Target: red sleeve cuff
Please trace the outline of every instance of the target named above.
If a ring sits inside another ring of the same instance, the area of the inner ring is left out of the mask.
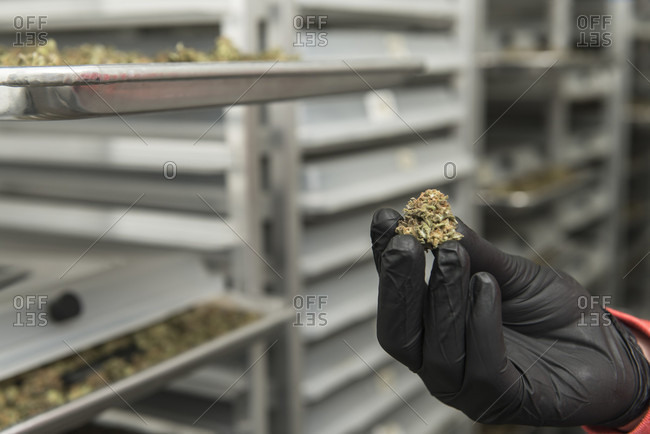
[[[613,309],[608,309],[616,318],[628,327],[650,338],[650,321],[643,320],[622,312],[617,311]],[[642,421],[629,433],[638,434],[650,434],[650,409],[648,409],[644,415]],[[589,427],[582,427],[587,433],[602,434],[617,434],[625,431],[608,428]]]

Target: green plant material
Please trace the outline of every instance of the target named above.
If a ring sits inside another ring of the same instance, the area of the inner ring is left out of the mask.
[[[461,240],[463,235],[456,231],[458,223],[451,211],[447,196],[435,189],[428,189],[420,194],[418,198],[411,198],[404,209],[404,219],[400,221],[395,233],[413,236],[429,250],[437,248],[441,243],[452,240]]]
[[[536,171],[507,181],[495,187],[494,190],[498,192],[508,193],[512,192],[521,191],[529,192],[547,188],[562,182],[567,182],[571,177],[571,172],[565,168],[561,167],[552,167],[545,169]]]
[[[259,314],[224,306],[215,302],[205,304],[138,331],[80,352],[81,357],[74,355],[0,382],[0,430],[33,416],[86,395],[111,383],[118,381],[217,337],[231,330],[242,326],[258,318]],[[69,375],[80,372],[87,371],[87,376]],[[87,361],[94,369],[88,369]]]
[[[12,47],[0,46],[0,66],[40,66],[98,64],[122,64],[168,62],[212,62],[217,61],[296,60],[296,56],[290,56],[279,50],[271,50],[255,54],[249,54],[241,53],[230,40],[224,37],[219,37],[215,39],[213,50],[205,52],[186,46],[181,42],[176,43],[175,50],[162,52],[153,57],[145,55],[136,51],[125,51],[119,50],[114,47],[100,44],[84,44],[59,50],[56,41],[50,37],[45,45],[34,47]]]
[[[60,64],[100,64],[147,63],[153,61],[148,57],[135,51],[122,51],[115,48],[115,47],[98,44],[84,44],[78,47],[65,48],[60,55]],[[51,38],[45,46],[49,46],[52,41]]]
[[[213,53],[214,57],[219,59],[226,60],[238,60],[241,56],[238,50],[230,40],[226,38],[218,38],[215,42],[215,49]]]
[[[210,54],[192,48],[186,47],[182,42],[178,42],[175,47],[176,51],[162,54],[158,56],[156,60],[164,62],[206,62],[211,60]]]

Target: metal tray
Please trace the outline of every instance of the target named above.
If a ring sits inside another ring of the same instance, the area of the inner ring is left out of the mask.
[[[377,305],[377,291],[376,287],[377,275],[374,263],[370,261],[363,261],[352,266],[347,272],[334,274],[316,282],[308,284],[303,293],[308,297],[327,296],[323,304],[318,302],[305,308],[304,312],[311,312],[317,315],[323,314],[327,322],[323,324],[318,320],[314,326],[308,324],[306,319],[299,324],[304,343],[312,343],[331,336],[376,315]],[[305,313],[302,318],[308,318]]]
[[[138,208],[158,211],[161,215],[174,212],[211,213],[218,221],[218,216],[199,199],[198,193],[222,216],[228,216],[228,195],[225,177],[192,177],[183,172],[172,182],[157,174],[137,174],[121,171],[113,171],[53,170],[49,168],[20,166],[16,167],[0,165],[0,197],[19,195],[23,198],[39,200],[66,201],[99,203],[106,207],[121,207],[125,210],[134,202],[133,191],[140,191],[146,193],[137,204]]]
[[[228,225],[223,221],[206,206],[203,214],[179,213],[151,208],[140,208],[137,204],[127,212],[128,206],[109,204],[91,204],[80,202],[66,202],[54,200],[27,198],[18,198],[10,195],[0,194],[0,228],[21,233],[35,233],[94,240],[112,223],[120,218],[120,225],[106,233],[103,240],[142,246],[173,247],[214,252],[224,250],[238,245],[241,241]],[[213,195],[203,196],[210,201],[216,200]],[[199,204],[203,202],[198,197],[194,196]],[[134,195],[132,205],[138,196]],[[217,203],[217,209],[222,207]]]
[[[126,249],[97,249],[71,267],[80,252],[60,248],[53,252],[43,252],[54,247],[45,244],[42,250],[4,246],[0,254],[0,263],[25,268],[30,274],[22,280],[2,288],[0,295],[0,344],[3,348],[0,358],[0,381],[71,355],[69,346],[81,351],[150,325],[182,312],[206,299],[225,292],[224,276],[208,270],[199,255],[176,253],[149,254],[130,252]],[[65,292],[74,293],[81,306],[80,312],[72,318],[58,322],[48,309]],[[16,299],[25,299],[30,296],[43,300],[43,306],[16,308]],[[47,323],[40,322],[33,326],[27,321],[28,312],[42,314]]]
[[[527,209],[537,207],[548,202],[562,198],[582,188],[590,181],[594,179],[595,174],[588,172],[578,172],[576,173],[570,173],[566,178],[550,182],[540,186],[533,190],[513,190],[507,191],[494,188],[490,188],[482,190],[480,199],[476,203],[482,206],[489,206],[512,210]]]
[[[461,42],[457,34],[450,29],[443,31],[418,31],[378,29],[372,28],[360,29],[357,25],[350,28],[336,27],[327,30],[327,44],[320,46],[316,44],[301,44],[300,41],[306,41],[309,35],[305,34],[309,30],[303,29],[298,43],[297,52],[301,59],[308,61],[317,60],[337,61],[339,59],[390,59],[397,61],[414,57],[422,59],[425,68],[424,75],[428,76],[444,74],[455,74],[463,65],[463,59],[461,55]],[[405,10],[409,7],[401,3],[397,7]],[[394,24],[398,14],[393,14],[391,24]],[[375,11],[379,6],[373,1],[372,5]],[[334,22],[334,18],[330,16],[330,22]]]
[[[403,136],[412,136],[414,130],[422,133],[458,124],[464,114],[457,92],[447,83],[383,90],[377,95],[371,91],[303,100],[299,102],[297,129],[298,139],[305,153],[322,153],[337,149],[349,149],[356,143],[367,143],[371,141]]]
[[[445,405],[434,398],[427,390],[411,398],[408,406],[404,405],[373,426],[371,432],[375,433],[392,432],[399,433],[420,434],[465,433],[474,431],[472,426],[474,422],[454,408]],[[422,421],[418,416],[422,417]]]
[[[358,0],[353,2],[342,0],[298,0],[298,4],[305,13],[326,15],[329,20],[340,22],[344,20],[355,24],[362,20],[371,22],[379,18],[390,19],[392,24],[396,22],[432,26],[441,21],[450,21],[457,17],[460,9],[459,3],[454,1],[426,1],[410,0],[399,3],[385,0]]]
[[[377,374],[366,366],[367,376],[332,395],[320,402],[307,408],[306,413],[304,434],[332,434],[358,432],[370,432],[369,428],[388,414],[406,405],[416,396],[426,390],[421,380],[404,366],[394,360],[383,366],[375,367]],[[418,418],[414,413],[413,417]]]
[[[168,63],[29,67],[0,67],[0,119],[69,119],[226,105],[264,102],[363,90],[393,86],[405,83],[409,78],[423,71],[423,63],[417,59],[365,60],[352,61],[245,62]]]
[[[77,127],[87,122],[81,121],[63,121],[54,123],[18,123],[25,128],[17,129],[5,129],[3,123],[0,138],[0,160],[3,165],[3,170],[9,165],[47,166],[51,170],[63,169],[64,170],[75,169],[99,171],[117,171],[140,175],[145,174],[155,174],[159,179],[167,163],[172,163],[188,175],[213,176],[218,173],[225,173],[232,165],[232,151],[225,141],[204,138],[194,147],[197,135],[208,127],[199,125],[194,131],[193,137],[187,139],[175,137],[146,137],[147,145],[130,131],[128,135],[121,135],[115,131],[113,137],[94,133],[77,133]],[[35,125],[67,125],[70,130],[64,133],[57,131],[33,131]],[[134,129],[142,134],[138,124]],[[115,130],[120,127],[116,125],[112,125]],[[110,119],[95,120],[106,121]]]
[[[254,299],[229,295],[218,298],[223,304],[261,313],[262,315],[259,319],[196,347],[117,382],[112,383],[110,387],[105,387],[8,428],[2,434],[49,433],[55,433],[67,430],[83,424],[97,414],[110,407],[124,405],[124,400],[131,402],[160,388],[174,379],[179,378],[217,356],[244,346],[253,340],[272,332],[279,326],[286,323],[295,313],[290,307],[284,307],[279,299],[266,298]]]
[[[459,180],[471,174],[474,166],[474,161],[471,155],[463,149],[457,137],[453,136],[424,142],[419,140],[398,146],[321,159],[306,163],[303,167],[302,176],[301,206],[305,214],[312,216],[331,214],[375,203],[382,202],[388,199],[414,193],[426,187],[435,186],[439,187]],[[455,170],[455,176],[445,170]]]
[[[369,372],[368,364],[374,367],[378,367],[389,362],[391,358],[380,346],[376,337],[376,319],[372,318],[349,328],[342,332],[308,347],[305,355],[301,388],[304,400],[308,403],[315,403],[322,400],[355,381],[367,376]],[[357,351],[358,355],[351,351],[346,342]]]

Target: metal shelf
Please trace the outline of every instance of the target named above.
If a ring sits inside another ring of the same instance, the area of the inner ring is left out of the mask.
[[[135,403],[134,407],[144,418],[151,417],[168,421],[172,421],[180,427],[188,426],[194,429],[198,428],[207,431],[211,434],[235,434],[253,432],[250,421],[245,419],[247,410],[245,401],[230,402],[222,399],[215,403],[213,399],[207,399],[202,397],[162,390]],[[162,433],[155,434],[184,434],[186,432],[168,429]],[[145,424],[136,416],[137,420],[131,419],[135,422],[140,421],[137,426],[147,428],[150,424]],[[197,417],[210,406],[210,410],[196,422]],[[193,434],[191,430],[187,434]]]
[[[305,193],[301,194],[301,205],[306,215],[312,216],[333,214],[364,205],[380,202],[387,198],[398,196],[427,187],[443,185],[451,181],[440,177],[433,169],[429,170],[423,169],[410,171],[408,179],[397,176],[389,176],[380,181],[374,181],[360,182],[348,188],[341,188]],[[459,179],[466,175],[465,171],[457,177]]]
[[[570,53],[565,50],[513,50],[511,51],[499,51],[478,53],[479,66],[486,69],[493,68],[512,68],[535,69],[542,69],[562,67],[589,66],[594,66],[611,64],[611,60],[593,55],[587,55],[574,53]]]
[[[345,302],[331,303],[336,309],[331,309],[327,314],[328,322],[327,326],[321,327],[311,327],[305,328],[303,334],[304,342],[307,343],[318,341],[343,330],[355,323],[366,320],[375,316],[377,311],[376,298],[376,291],[373,287],[373,293],[360,296],[351,297]]]
[[[233,176],[226,178],[227,185],[237,187],[251,174],[254,182],[260,153],[254,144],[263,143],[262,153],[284,152],[285,143],[301,145],[307,177],[316,172],[327,182],[320,186],[310,185],[301,198],[293,181],[269,181],[275,185],[260,193],[256,182],[242,190],[229,189],[241,203],[261,193],[252,207],[233,205],[232,216],[254,246],[260,245],[256,227],[262,214],[285,222],[287,209],[277,213],[263,208],[294,203],[297,196],[308,231],[336,212],[345,224],[345,210],[356,209],[364,235],[337,246],[347,252],[336,256],[335,243],[326,244],[298,260],[300,245],[288,244],[300,239],[300,229],[289,228],[277,238],[289,265],[283,272],[289,297],[301,290],[298,274],[311,278],[305,285],[306,294],[328,294],[328,327],[301,329],[305,353],[314,350],[314,355],[341,336],[345,335],[406,399],[421,397],[424,389],[419,379],[381,350],[371,332],[376,309],[376,274],[369,253],[341,277],[332,270],[353,263],[368,247],[367,228],[371,205],[389,202],[401,208],[396,199],[425,187],[443,186],[468,199],[474,162],[463,133],[472,131],[471,107],[471,23],[462,21],[463,11],[473,6],[459,1],[409,1],[398,6],[389,2],[300,0],[296,4],[264,3],[255,8],[221,0],[202,9],[192,1],[182,9],[192,8],[193,17],[172,13],[180,8],[165,1],[154,6],[148,0],[123,7],[128,13],[121,20],[111,14],[119,0],[101,0],[97,5],[106,9],[96,12],[90,4],[71,11],[67,0],[49,15],[48,27],[74,30],[101,21],[96,28],[176,25],[180,23],[221,25],[220,31],[247,50],[255,50],[258,40],[287,49],[297,33],[290,20],[299,13],[327,14],[332,27],[326,29],[328,46],[298,51],[303,62],[214,64],[210,65],[178,65],[80,66],[73,69],[93,75],[148,68],[192,68],[192,77],[156,77],[156,81],[85,84],[63,68],[71,82],[23,87],[0,86],[0,110],[7,118],[74,119],[90,116],[112,116],[113,108],[120,114],[261,102],[356,91],[374,96],[372,89],[408,85],[395,91],[398,113],[410,124],[378,118],[368,126],[369,115],[352,122],[351,118],[306,126],[296,130],[290,115],[280,121],[277,117],[283,110],[264,109],[259,122],[257,108],[232,110],[229,114],[235,144],[232,148]],[[405,404],[357,359],[345,369],[327,369],[303,382],[303,401],[288,396],[289,407],[308,407],[304,426],[292,432],[364,430]],[[239,243],[212,214],[212,227],[195,215],[168,215],[171,240],[156,238],[152,223],[163,216],[143,208],[145,198],[105,235],[107,240],[187,247],[210,250]],[[114,212],[96,224],[81,224],[86,237],[96,237],[119,216],[120,208],[94,205],[89,215],[72,201],[28,203],[12,198],[9,207],[18,203],[29,221],[21,222],[14,216],[11,227],[54,228],[54,232],[75,235],[80,231],[67,221],[95,222],[107,210]],[[266,367],[263,360],[250,375],[251,396],[246,403],[251,424],[243,429],[260,433],[266,429],[267,392]],[[55,161],[56,171],[95,164],[103,170],[154,173],[160,161],[153,159],[139,167],[103,162],[103,156],[73,156]],[[136,124],[137,118],[126,117],[139,134],[189,138],[205,130],[199,123],[176,129],[177,122],[146,123],[142,130]],[[438,143],[397,146],[417,135],[412,129],[427,135],[437,129],[454,138],[442,146]],[[342,176],[328,166],[326,153],[344,151],[351,182],[335,183]],[[51,164],[21,150],[11,164]],[[296,180],[300,175],[300,163],[270,168]],[[271,283],[254,269],[247,270],[255,291]],[[287,427],[302,416],[283,411],[284,396],[278,398],[279,419],[287,419]],[[425,89],[433,84],[446,91],[449,98],[432,101]],[[280,364],[292,370],[295,351],[281,351]],[[97,133],[83,121],[91,150],[106,146],[90,138]],[[287,395],[302,391],[294,382],[281,380],[280,390],[288,389]],[[95,195],[85,187],[67,198],[79,200]],[[456,164],[453,179],[444,178],[447,161]],[[209,139],[231,144],[223,129]],[[355,157],[349,148],[356,145],[363,149],[379,148]],[[402,88],[419,97],[400,103]],[[76,154],[84,144],[69,146],[49,143]],[[267,123],[275,136],[260,135],[260,123]],[[197,175],[213,175],[212,167],[195,168]],[[273,372],[274,378],[298,376],[297,372]],[[355,344],[353,335],[363,323],[367,328]],[[126,220],[146,214],[137,228]],[[207,397],[209,391],[190,388],[184,391]],[[153,16],[144,18],[138,9],[144,4]],[[97,134],[111,134],[110,128],[99,126]],[[373,174],[366,182],[361,172],[369,168]],[[111,120],[123,133],[130,134],[116,119]],[[161,385],[171,380],[152,375]],[[49,135],[49,124],[36,125]],[[259,21],[269,25],[266,31],[257,28]],[[340,97],[341,106],[348,108],[347,97]],[[201,163],[216,159],[212,154],[197,163]],[[339,59],[353,57],[348,66]],[[63,204],[73,205],[68,215]],[[357,356],[348,351],[347,362]],[[48,11],[44,5],[36,16]],[[367,216],[361,224],[361,209]],[[388,26],[377,31],[377,24]]]
[[[603,129],[595,131],[589,130],[587,134],[579,133],[573,134],[566,139],[559,150],[559,156],[567,165],[575,167],[590,161],[607,159],[611,157],[614,151],[614,146],[612,137],[608,132]]]
[[[368,368],[368,377],[348,386],[316,406],[307,409],[307,422],[305,432],[311,434],[322,434],[350,432],[358,432],[368,428],[385,414],[404,404],[402,399],[409,400],[424,388],[419,377],[397,362],[392,362],[376,370],[391,386],[392,390]]]
[[[80,425],[102,411],[110,407],[123,404],[122,399],[132,401],[159,389],[172,380],[186,375],[189,371],[202,365],[218,356],[242,347],[256,339],[274,332],[276,328],[285,324],[295,313],[291,308],[283,308],[280,300],[270,299],[255,299],[227,296],[223,300],[231,305],[254,310],[264,315],[260,319],[174,357],[114,383],[109,387],[103,388],[4,430],[2,434],[39,433],[46,431],[52,433],[60,432]]]
[[[560,81],[559,91],[563,98],[574,102],[591,100],[608,96],[616,89],[615,84],[615,70],[611,67],[606,68],[601,65],[588,65],[590,67],[576,68],[563,76]]]
[[[356,143],[362,143],[389,139],[402,136],[413,136],[415,131],[420,133],[457,125],[462,118],[462,107],[458,101],[444,101],[437,105],[433,103],[425,110],[407,115],[401,115],[403,120],[396,115],[392,114],[381,120],[364,119],[359,121],[349,120],[345,122],[322,122],[315,124],[303,124],[298,128],[297,137],[305,154],[341,149],[349,149]]]
[[[629,121],[639,127],[648,127],[650,124],[650,103],[643,101],[645,102],[637,102],[632,105],[630,109],[631,113],[629,117]]]
[[[376,288],[369,282],[376,281],[376,272],[374,262],[364,261],[354,265],[344,274],[331,276],[325,279],[306,285],[305,294],[327,295],[327,304],[322,307],[327,316],[327,324],[323,326],[305,327],[301,330],[304,342],[313,342],[332,335],[337,332],[372,317],[376,314],[377,298]]]
[[[55,122],[26,122],[18,120],[6,120],[0,123],[0,129],[5,133],[13,135],[18,134],[23,134],[28,137],[47,135],[54,140],[58,137],[75,137],[82,136],[87,137],[91,144],[103,139],[107,141],[107,145],[112,144],[114,140],[128,140],[139,134],[147,144],[162,145],[171,143],[171,139],[181,139],[178,143],[184,143],[190,140],[194,143],[200,134],[206,134],[197,146],[201,145],[205,142],[217,142],[226,143],[224,124],[224,109],[220,107],[212,108],[189,109],[180,111],[160,112],[145,114],[128,114],[118,117],[93,118],[66,120],[62,120]],[[133,144],[139,146],[147,146],[142,142]]]
[[[558,217],[559,226],[566,232],[571,232],[592,224],[611,213],[615,212],[613,205],[609,200],[605,184],[601,181],[599,184],[587,186],[587,188],[581,189],[575,193],[558,201],[558,208],[563,211]]]
[[[305,400],[309,403],[314,403],[323,399],[353,382],[368,375],[368,367],[366,363],[376,368],[386,364],[392,359],[380,346],[376,339],[376,320],[372,319],[359,324],[329,338],[309,346],[305,358],[303,379],[301,388]],[[344,343],[346,342],[358,352],[359,357]]]
[[[350,264],[361,257],[367,256],[369,258],[371,254],[368,249],[370,244],[367,237],[359,237],[356,239],[349,239],[331,246],[309,253],[305,253],[301,258],[301,269],[304,276],[307,279],[322,275],[333,270],[341,269]]]
[[[164,434],[168,433],[191,434],[215,434],[214,430],[194,426],[177,422],[164,417],[155,416],[141,411],[138,412],[146,421],[146,423],[136,414],[129,409],[110,408],[104,411],[97,417],[93,419],[93,424],[103,428],[114,429],[121,433],[125,431],[130,434]]]
[[[459,6],[457,1],[440,0],[436,1],[406,1],[398,4],[387,0],[374,1],[362,0],[353,1],[337,0],[328,1],[318,0],[298,0],[297,6],[307,13],[327,14],[329,19],[336,19],[338,23],[343,19],[349,22],[369,22],[376,18],[389,18],[392,25],[403,23],[411,25],[420,24],[431,26],[432,22],[441,21],[449,21],[455,19],[459,12]]]
[[[502,209],[509,209],[516,210],[527,209],[537,207],[543,204],[563,197],[583,187],[586,183],[594,178],[595,174],[589,174],[582,173],[570,175],[563,179],[541,186],[535,190],[509,191],[493,189],[485,189],[480,193],[486,201],[478,200],[477,204],[484,206],[488,205]]]
[[[472,79],[469,32],[474,28],[465,21],[465,9],[473,8],[468,3],[436,1],[410,1],[395,6],[386,2],[298,0],[300,12],[328,16],[328,25],[326,46],[297,48],[302,59],[331,59],[362,55],[397,59],[417,56],[423,59],[426,71],[406,86],[377,92],[368,87],[365,93],[297,102],[295,133],[302,159],[298,168],[302,184],[297,198],[301,209],[300,275],[304,294],[327,295],[327,326],[302,328],[303,375],[301,379],[301,396],[305,409],[303,433],[369,432],[378,420],[406,405],[386,387],[341,340],[345,339],[409,401],[412,395],[420,395],[424,388],[418,378],[394,362],[377,343],[374,328],[376,312],[376,273],[369,246],[368,223],[374,209],[386,206],[400,210],[412,195],[425,188],[437,187],[459,198],[458,209],[469,210],[474,159],[466,144],[474,133],[470,116]],[[444,168],[447,163],[454,163],[454,173],[448,178]],[[303,42],[308,35],[303,32],[298,35]]]
[[[644,41],[650,41],[650,22],[638,20],[636,20],[634,27],[634,38]]]
[[[603,242],[589,243],[580,243],[574,240],[569,239],[562,243],[562,251],[558,254],[556,258],[551,259],[552,263],[564,271],[586,288],[590,287],[601,277],[611,272],[613,265],[609,260],[607,254],[603,252]]]
[[[212,174],[223,172],[232,165],[232,153],[226,143],[207,139],[194,145],[195,139],[149,138],[141,139],[135,135],[121,136],[106,136],[95,134],[55,133],[51,131],[36,133],[32,131],[6,131],[1,123],[2,133],[0,140],[0,162],[4,165],[18,163],[22,164],[45,165],[49,167],[72,167],[79,166],[85,169],[109,169],[163,174],[164,165],[171,161],[185,173],[200,174]],[[197,129],[194,134],[198,135],[203,130]]]
[[[626,301],[626,307],[641,317],[647,317],[650,301],[647,296],[647,283],[650,278],[650,261],[644,257],[647,253],[650,231],[650,208],[649,191],[647,187],[648,164],[650,154],[644,151],[647,147],[647,135],[650,125],[650,108],[647,78],[649,65],[646,58],[650,36],[650,22],[647,2],[639,1],[634,3],[635,9],[629,21],[633,28],[629,42],[630,48],[627,61],[635,67],[625,70],[632,90],[627,117],[632,132],[626,158],[627,170],[626,179],[627,201],[624,205],[625,212],[622,219],[625,226],[625,250],[619,273],[625,276],[625,292],[623,297]]]
[[[308,223],[305,228],[302,240],[300,265],[303,276],[308,279],[321,276],[328,272],[338,269],[342,270],[360,258],[368,259],[371,255],[370,248],[370,240],[367,232],[370,218],[375,208],[362,208],[352,214],[337,217],[332,216],[324,220]],[[410,195],[383,203],[381,207],[387,207],[399,210],[403,208],[410,197]]]
[[[62,30],[133,27],[172,25],[217,24],[223,16],[227,13],[232,2],[228,0],[217,0],[209,2],[198,0],[191,0],[181,3],[168,0],[139,0],[135,1],[121,0],[102,0],[91,2],[83,2],[75,0],[67,0],[59,1],[55,4],[42,0],[28,0],[17,3],[7,2],[2,5],[4,16],[11,17],[19,16],[23,17],[32,16],[36,17],[47,16],[43,27],[48,30]],[[0,27],[0,31],[16,32],[11,20],[5,20]]]
[[[221,399],[227,401],[238,398],[247,392],[250,386],[250,382],[248,378],[242,376],[244,371],[240,367],[228,366],[218,366],[213,364],[198,369],[188,376],[175,381],[166,388],[173,392],[183,393],[212,400]]]
[[[237,245],[242,242],[231,229],[215,215],[189,215],[138,209],[137,205],[125,214],[126,207],[98,206],[52,201],[19,199],[8,196],[0,196],[0,227],[9,229],[87,238],[94,240],[101,235],[119,219],[122,219],[104,235],[103,240],[154,246],[167,246],[213,251],[226,249]],[[134,193],[133,200],[137,199],[138,195]]]
[[[379,202],[406,194],[410,194],[424,187],[439,186],[458,181],[471,174],[474,164],[471,155],[465,152],[455,140],[442,140],[429,143],[413,143],[390,149],[377,150],[373,152],[361,152],[353,156],[338,157],[305,164],[303,171],[303,190],[300,198],[303,211],[308,215],[320,215],[336,213],[348,209]],[[447,163],[455,164],[455,177],[446,177]]]
[[[498,224],[498,230],[488,231],[486,238],[488,239],[498,247],[508,253],[525,257],[533,261],[543,263],[537,253],[541,254],[544,259],[546,259],[546,252],[553,250],[556,246],[561,245],[566,237],[559,229],[555,223],[549,216],[531,217],[515,220],[509,222],[526,241],[523,241],[504,224]],[[530,247],[533,246],[534,252]]]
[[[179,175],[173,179],[164,179],[161,169],[155,174],[132,173],[119,171],[94,171],[53,169],[40,167],[10,166],[0,165],[0,195],[27,198],[37,201],[42,199],[70,201],[74,203],[93,204],[102,206],[127,208],[134,201],[134,192],[146,193],[138,203],[137,207],[166,212],[182,211],[203,214],[215,214],[197,197],[198,193],[218,212],[227,215],[228,205],[228,197],[225,177],[199,178],[188,176],[183,172],[186,168],[181,166]]]
[[[138,113],[285,100],[295,98],[365,90],[370,85],[375,88],[400,85],[423,70],[422,61],[412,59],[390,60],[367,60],[292,62],[227,62],[60,66],[28,67],[0,67],[0,119],[72,119],[130,113]]]
[[[75,293],[83,308],[75,318],[64,322],[48,321],[47,327],[8,327],[0,331],[0,339],[6,347],[0,358],[0,379],[4,379],[71,354],[70,349],[64,342],[80,351],[159,321],[224,292],[224,275],[210,273],[203,264],[200,256],[188,254],[141,253],[135,254],[123,249],[96,250],[82,261],[77,259],[83,250],[58,248],[55,252],[44,253],[45,245],[41,249],[27,248],[23,245],[6,247],[0,254],[1,263],[25,267],[32,273],[24,280],[3,288],[0,306],[0,317],[4,324],[15,324],[16,312],[10,300],[17,295],[28,293],[46,296],[51,302],[67,291]],[[180,286],[186,289],[182,292],[177,291]]]
[[[431,396],[429,392],[425,390],[422,394],[413,398],[409,403],[412,408],[405,406],[401,408],[373,427],[373,432],[393,432],[413,434],[446,434],[450,425],[464,420],[468,425],[474,423],[459,411],[442,403]],[[414,414],[414,410],[418,413],[426,423],[426,424]],[[464,432],[472,432],[469,428]]]
[[[307,44],[297,45],[297,52],[303,60],[326,60],[356,58],[371,59],[375,58],[402,59],[416,58],[422,60],[424,67],[423,73],[429,76],[435,76],[443,74],[458,73],[463,64],[463,59],[459,52],[460,41],[457,34],[452,31],[402,31],[380,30],[364,28],[351,29],[343,27],[327,29],[327,44]],[[305,41],[307,36],[302,34],[300,41]]]

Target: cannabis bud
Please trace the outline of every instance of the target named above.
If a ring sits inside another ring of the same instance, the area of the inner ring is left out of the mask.
[[[451,240],[459,240],[463,237],[456,229],[458,224],[456,219],[452,213],[448,201],[448,197],[441,192],[435,189],[428,189],[420,194],[418,198],[411,198],[404,209],[404,219],[400,221],[395,233],[413,236],[429,250],[437,248],[439,244]]]

